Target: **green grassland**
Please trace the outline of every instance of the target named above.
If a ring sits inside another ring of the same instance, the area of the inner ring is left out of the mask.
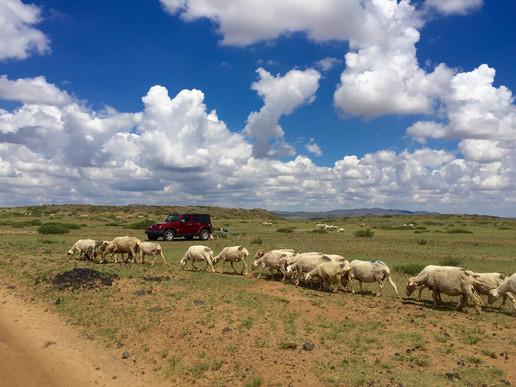
[[[388,284],[382,298],[374,298],[372,294],[352,295],[343,291],[332,294],[270,280],[227,274],[183,271],[177,264],[188,247],[200,241],[159,241],[170,265],[98,264],[67,258],[66,251],[80,238],[107,240],[123,235],[133,235],[145,240],[143,225],[150,220],[159,221],[172,211],[210,213],[215,227],[230,230],[227,239],[205,241],[217,254],[225,245],[245,245],[253,257],[258,249],[293,248],[300,252],[317,251],[342,255],[349,259],[381,259],[390,266],[393,278],[402,293],[409,274],[428,264],[455,264],[477,272],[516,272],[516,221],[502,218],[460,215],[395,216],[305,220],[285,220],[265,211],[203,207],[99,206],[43,206],[39,207],[0,209],[0,278],[3,283],[15,284],[20,292],[43,300],[91,337],[101,341],[117,357],[123,350],[130,353],[131,364],[161,374],[175,384],[218,385],[399,385],[499,385],[515,383],[516,333],[515,315],[507,305],[504,310],[488,307],[478,316],[470,307],[467,314],[454,311],[455,298],[443,297],[444,305],[438,308],[431,306],[429,291],[424,292],[424,302],[397,300]],[[54,275],[75,267],[87,267],[121,276],[113,286],[81,291],[58,291],[50,285]],[[68,224],[64,234],[42,234],[37,231],[46,223]],[[315,224],[323,222],[343,227],[345,232],[314,232]],[[355,237],[355,231],[371,228],[373,237]],[[313,352],[301,349],[305,342],[315,343]],[[273,222],[273,227],[262,227],[262,221]],[[364,287],[374,292],[376,285],[369,284]]]

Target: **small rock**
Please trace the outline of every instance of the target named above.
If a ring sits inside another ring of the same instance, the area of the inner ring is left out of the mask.
[[[227,326],[228,327],[223,328],[222,332],[224,333],[228,333],[233,331],[233,330],[232,328]]]
[[[123,347],[124,346],[123,341],[122,343],[119,339],[116,344],[119,349]]]
[[[465,364],[464,359],[463,361],[462,359],[458,361],[457,364],[457,365],[461,366],[465,366]]]
[[[197,305],[205,305],[206,303],[206,301],[202,300],[194,300],[194,304]]]
[[[124,359],[127,359],[129,357],[129,353],[126,351],[124,351],[121,356],[123,360]]]
[[[114,375],[112,377],[113,380],[117,379],[117,377],[118,376]]]
[[[140,290],[136,290],[134,293],[134,295],[139,296],[140,296],[140,297],[145,295],[147,292],[143,289],[138,289]]]
[[[56,342],[54,341],[48,341],[44,344],[43,348],[47,348],[51,346],[56,344]]]
[[[305,342],[303,345],[303,349],[306,351],[310,351],[314,350],[315,346],[316,345],[310,342]]]

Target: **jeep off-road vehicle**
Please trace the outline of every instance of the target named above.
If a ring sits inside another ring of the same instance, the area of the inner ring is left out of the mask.
[[[207,240],[212,231],[212,227],[210,215],[206,214],[169,214],[163,223],[157,223],[148,227],[145,231],[149,240],[156,240],[160,237],[167,241],[171,241],[176,237],[183,237],[188,240],[192,240],[195,235],[201,240]]]

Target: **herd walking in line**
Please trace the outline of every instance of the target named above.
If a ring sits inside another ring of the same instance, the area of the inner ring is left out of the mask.
[[[273,278],[275,274],[280,274],[283,282],[289,281],[296,285],[312,286],[318,285],[320,290],[336,291],[341,288],[355,294],[354,281],[358,282],[362,294],[364,283],[377,283],[378,289],[375,296],[381,296],[385,280],[389,283],[397,297],[400,298],[398,288],[391,276],[390,268],[381,260],[372,261],[354,260],[350,262],[340,255],[326,254],[319,252],[309,252],[299,253],[292,249],[278,249],[267,251],[259,249],[256,254],[252,266],[253,271],[259,270],[256,278],[260,279],[265,268],[269,271],[269,278]],[[419,274],[408,279],[405,293],[410,297],[417,289],[420,302],[423,289],[431,290],[434,306],[442,302],[441,294],[460,297],[457,308],[460,312],[471,303],[478,313],[484,304],[481,295],[487,296],[487,303],[492,304],[502,297],[502,308],[509,299],[516,311],[516,272],[508,277],[501,273],[477,273],[460,267],[448,266],[428,265]],[[90,239],[82,239],[77,241],[68,252],[69,257],[78,254],[80,259],[90,260],[103,264],[109,254],[114,262],[118,263],[118,254],[124,263],[128,261],[145,263],[145,256],[153,256],[152,266],[158,256],[167,265],[161,246],[157,242],[147,241],[143,242],[132,236],[115,237],[112,241],[101,241]],[[247,275],[249,271],[247,260],[250,254],[247,248],[243,246],[224,247],[216,256],[210,247],[202,245],[194,245],[189,247],[179,262],[184,271],[189,263],[192,270],[199,270],[195,263],[204,263],[204,271],[209,270],[215,273],[215,265],[221,263],[223,272],[228,261],[234,273],[238,273],[234,263],[242,263],[240,274]]]

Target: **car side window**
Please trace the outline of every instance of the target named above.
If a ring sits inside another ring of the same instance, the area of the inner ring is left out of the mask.
[[[201,222],[203,221],[202,216],[198,215],[193,215],[193,221],[196,222]]]
[[[182,221],[187,222],[189,222],[191,218],[191,215],[183,215],[182,220]]]

